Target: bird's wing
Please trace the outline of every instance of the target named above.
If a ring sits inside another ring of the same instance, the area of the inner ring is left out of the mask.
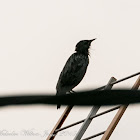
[[[80,82],[83,78],[86,72],[87,67],[89,62],[88,56],[87,56],[80,54],[75,53],[71,55],[67,61],[60,75],[57,85],[56,89],[58,90],[56,91],[69,91],[79,84]]]

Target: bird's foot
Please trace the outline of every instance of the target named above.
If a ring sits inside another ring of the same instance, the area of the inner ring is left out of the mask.
[[[77,93],[75,91],[71,90],[70,93]]]

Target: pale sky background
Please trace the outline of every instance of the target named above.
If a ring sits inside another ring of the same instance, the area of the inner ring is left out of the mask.
[[[120,79],[140,71],[140,66],[139,62],[140,56],[140,0],[69,0],[71,1],[61,0],[1,0],[0,3],[0,84],[0,95],[8,95],[19,94],[24,92],[31,93],[37,92],[50,93],[50,92],[55,94],[55,88],[60,73],[67,59],[74,51],[76,43],[84,39],[89,39],[98,38],[92,44],[90,52],[90,63],[86,75],[83,80],[74,90],[87,89],[93,89],[100,86],[105,85],[112,76]],[[66,107],[62,107],[58,111],[55,106],[41,105],[37,105],[35,106],[21,106],[17,107],[13,106],[0,108],[0,139],[5,140],[45,140],[47,136],[44,132],[49,133]],[[130,105],[118,125],[111,137],[110,140],[140,140],[140,105]],[[109,124],[115,112],[96,119],[92,122],[84,137],[86,137],[105,130]],[[64,125],[69,124],[78,120],[83,119],[88,115],[91,107],[74,107],[70,115]],[[81,125],[78,125],[58,134],[55,140],[72,140],[79,129]],[[124,87],[131,88],[138,77],[135,77],[113,87]],[[100,111],[106,110],[108,108],[104,106]],[[11,134],[16,133],[16,136],[11,136]],[[98,137],[94,140],[98,140],[102,137]],[[36,135],[30,132],[37,133]]]

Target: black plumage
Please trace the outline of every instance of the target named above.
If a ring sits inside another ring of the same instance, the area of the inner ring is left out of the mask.
[[[73,88],[79,84],[83,78],[86,72],[88,64],[89,64],[89,59],[88,57],[89,53],[89,49],[92,41],[96,39],[91,39],[93,40],[83,40],[77,43],[75,51],[77,51],[71,55],[67,61],[59,77],[59,79],[56,88],[57,92],[56,95],[66,94],[66,92],[70,92]],[[60,108],[60,105],[57,105],[57,109]]]

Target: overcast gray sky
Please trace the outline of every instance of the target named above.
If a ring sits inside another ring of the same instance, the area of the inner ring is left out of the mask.
[[[74,90],[87,89],[92,89],[106,84],[112,75],[118,79],[119,79],[130,75],[140,71],[140,66],[139,61],[140,57],[140,15],[140,1],[138,0],[84,0],[71,1],[61,0],[23,0],[0,0],[0,66],[0,95],[11,95],[26,92],[35,93],[33,92],[55,93],[56,84],[60,73],[67,59],[74,51],[76,43],[84,39],[90,39],[97,38],[97,40],[92,43],[90,51],[90,63],[86,75],[83,80]],[[6,107],[0,108],[0,122],[1,126],[0,131],[0,139],[7,140],[45,140],[47,136],[46,134],[50,132],[65,108],[64,106],[60,110],[56,110],[56,106],[49,106],[38,105],[34,106]],[[140,105],[131,105],[127,110],[111,137],[111,140],[125,139],[130,140],[134,139],[139,140],[140,135],[139,131],[140,127]],[[115,113],[110,114],[95,120],[90,126],[84,137],[92,135],[106,129],[114,114]],[[64,125],[69,124],[78,120],[85,118],[90,110],[90,107],[87,108],[75,107],[68,118]],[[73,138],[80,127],[80,125],[59,134],[56,138],[58,140],[70,140]],[[119,84],[114,87],[126,87],[131,88],[137,78],[136,77]],[[27,133],[32,132],[38,134],[25,135]],[[105,106],[101,111],[107,109]],[[94,140],[98,140],[102,137],[99,137]],[[10,136],[15,132],[15,136]]]

